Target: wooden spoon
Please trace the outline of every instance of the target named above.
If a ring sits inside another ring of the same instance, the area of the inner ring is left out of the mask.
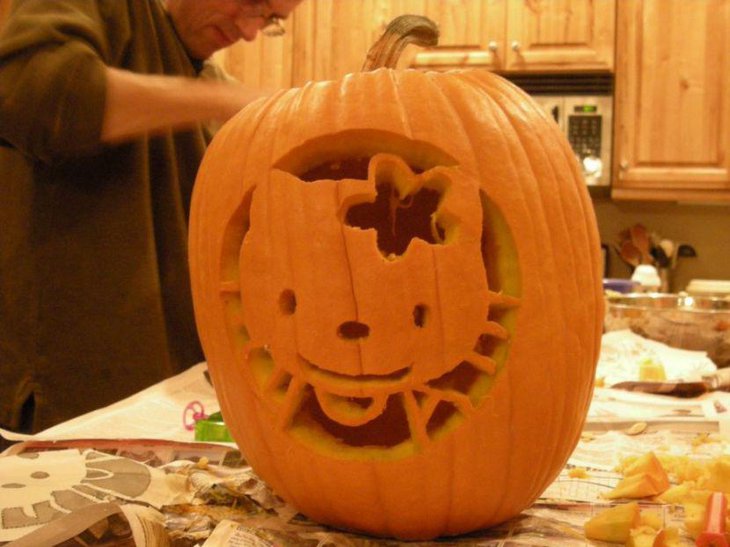
[[[641,254],[641,263],[646,264],[652,264],[652,258],[650,252],[650,240],[648,232],[644,226],[640,224],[636,224],[630,228],[631,241]]]
[[[619,250],[619,256],[628,264],[634,267],[639,266],[642,262],[642,254],[640,250],[635,246],[633,242],[629,240],[626,240],[621,243]]]

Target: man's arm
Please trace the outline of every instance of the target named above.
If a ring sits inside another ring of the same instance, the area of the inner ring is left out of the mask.
[[[137,74],[129,71],[113,68],[106,68],[107,86],[105,110],[100,140],[109,143],[121,141],[147,133],[152,133],[169,128],[183,128],[195,123],[214,120],[223,122],[231,117],[247,104],[268,94],[261,91],[248,88],[240,84],[209,80],[178,77]]]

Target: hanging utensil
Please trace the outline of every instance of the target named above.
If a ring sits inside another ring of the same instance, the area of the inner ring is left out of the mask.
[[[650,237],[646,228],[641,224],[636,224],[630,228],[630,235],[631,241],[641,253],[641,264],[652,264],[653,260],[650,251]]]
[[[642,255],[639,249],[629,240],[624,240],[620,245],[618,252],[619,255],[623,261],[635,268],[642,263]]]

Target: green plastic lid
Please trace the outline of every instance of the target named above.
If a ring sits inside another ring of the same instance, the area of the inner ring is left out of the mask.
[[[206,418],[196,421],[195,426],[195,433],[194,438],[198,441],[221,442],[235,442],[223,420],[222,416],[220,412],[216,412]]]

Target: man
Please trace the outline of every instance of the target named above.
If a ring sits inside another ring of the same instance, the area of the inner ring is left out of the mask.
[[[195,329],[188,280],[186,242],[189,201],[197,167],[210,137],[205,121],[224,121],[262,93],[237,84],[199,78],[207,57],[239,39],[253,40],[259,31],[287,17],[301,0],[17,0],[0,36],[0,374],[0,426],[32,433],[129,395],[203,359]]]

